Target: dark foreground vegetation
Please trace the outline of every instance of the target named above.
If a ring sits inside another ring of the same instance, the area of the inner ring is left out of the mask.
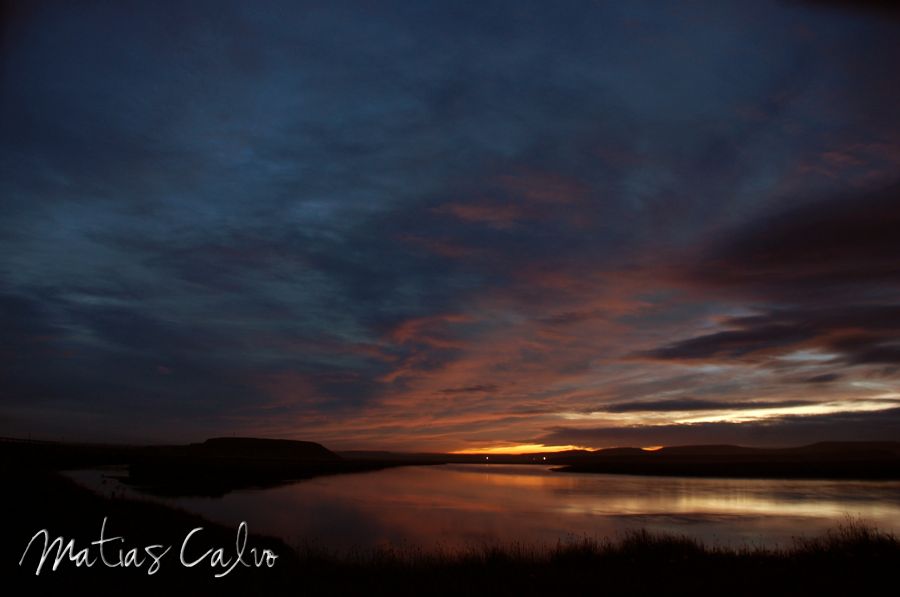
[[[868,595],[889,594],[896,586],[896,570],[900,560],[900,542],[896,537],[853,523],[818,538],[799,540],[784,549],[730,549],[709,547],[687,537],[659,535],[640,530],[617,540],[589,540],[546,547],[517,546],[475,547],[460,553],[426,553],[387,549],[347,556],[300,553],[299,565],[301,577],[315,580],[315,594],[328,595],[392,594],[413,595],[754,595]]]
[[[48,529],[52,537],[75,538],[78,548],[97,538],[102,517],[108,517],[111,534],[124,536],[128,547],[153,544],[178,543],[192,528],[203,526],[202,538],[193,547],[193,553],[219,546],[232,550],[236,529],[209,522],[189,513],[138,500],[100,497],[51,471],[26,471],[6,465],[3,494],[4,527],[0,571],[4,585],[18,595],[290,595],[294,596],[451,595],[862,595],[890,594],[900,565],[900,542],[897,538],[854,523],[819,538],[800,540],[782,549],[723,549],[706,547],[690,539],[638,532],[616,541],[582,541],[539,548],[522,546],[478,546],[462,552],[423,552],[390,548],[352,553],[331,553],[321,549],[291,548],[280,540],[250,535],[248,546],[270,549],[279,556],[274,568],[238,568],[225,578],[215,579],[208,564],[186,569],[178,563],[177,552],[151,577],[144,568],[77,568],[67,561],[54,573],[46,566],[39,577],[34,575],[39,553],[30,554],[21,568],[17,565],[30,538],[41,528]]]

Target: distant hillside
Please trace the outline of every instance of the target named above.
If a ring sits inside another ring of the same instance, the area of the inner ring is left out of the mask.
[[[358,451],[341,453],[345,458],[410,464],[423,463],[477,463],[489,465],[510,464],[534,464],[556,466],[555,471],[618,474],[756,478],[823,478],[900,479],[900,442],[823,442],[804,446],[784,448],[758,448],[730,445],[694,445],[665,447],[657,450],[623,447],[595,450],[574,450],[528,454],[424,454]]]
[[[318,443],[306,441],[236,437],[210,438],[201,443],[178,446],[158,446],[145,448],[129,462],[129,473],[126,481],[150,493],[173,495],[222,495],[235,488],[263,487],[275,485],[286,481],[313,477],[320,475],[373,469],[372,465],[361,466],[347,461]]]
[[[881,456],[900,456],[900,442],[883,442],[823,442],[796,447],[780,448],[756,448],[731,445],[694,445],[665,447],[652,453],[673,456],[778,456],[782,457],[793,456],[808,456],[817,455],[858,457],[862,455]],[[597,454],[605,454],[610,450],[602,450]]]
[[[342,451],[338,454],[345,458],[356,460],[375,460],[406,463],[411,464],[482,464],[486,463],[497,464],[541,464],[577,462],[590,457],[598,452],[586,450],[571,450],[560,452],[513,454],[436,453],[424,453],[377,451],[357,451]],[[624,449],[640,452],[640,449]]]
[[[274,439],[264,439],[244,437],[209,438],[201,444],[191,444],[190,449],[203,456],[221,458],[243,458],[285,460],[312,460],[321,461],[342,459],[338,455],[316,442]]]
[[[598,450],[578,450],[524,454],[465,454],[399,453],[379,451],[352,451],[336,453],[315,442],[226,436],[187,445],[153,446],[122,446],[28,441],[12,438],[0,438],[0,469],[68,469],[114,464],[129,465],[126,481],[146,491],[170,495],[221,495],[237,488],[262,487],[322,475],[368,471],[403,465],[474,464],[525,464],[553,466],[555,471],[615,474],[690,476],[734,478],[801,478],[900,479],[900,442],[824,442],[791,448],[757,448],[729,445],[670,446],[655,450],[621,447]]]

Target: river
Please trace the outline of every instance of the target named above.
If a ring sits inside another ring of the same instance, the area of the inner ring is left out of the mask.
[[[87,470],[68,473],[74,480],[101,493],[137,496],[167,503],[232,526],[246,520],[251,531],[278,536],[293,546],[309,545],[337,551],[386,545],[420,549],[454,549],[487,544],[553,544],[585,538],[614,538],[635,529],[692,536],[710,544],[729,546],[766,546],[789,545],[793,537],[815,535],[855,518],[896,534],[900,531],[900,482],[803,480],[717,479],[561,473],[536,465],[452,465],[399,467],[373,472],[319,477],[268,489],[235,491],[221,498],[151,498],[114,480],[116,470]]]

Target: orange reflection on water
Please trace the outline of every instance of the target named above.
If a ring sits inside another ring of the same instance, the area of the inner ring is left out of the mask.
[[[317,544],[333,550],[389,544],[425,548],[465,548],[484,543],[548,544],[585,537],[607,537],[638,529],[690,535],[714,544],[785,544],[794,536],[820,533],[845,521],[847,516],[859,517],[889,532],[900,532],[900,482],[716,479],[677,478],[557,473],[538,465],[446,465],[403,467],[368,473],[322,477],[271,489],[233,492],[221,499],[183,498],[165,501],[233,526],[245,520],[253,531],[281,536],[291,544]],[[79,481],[99,488],[97,472],[81,471]]]

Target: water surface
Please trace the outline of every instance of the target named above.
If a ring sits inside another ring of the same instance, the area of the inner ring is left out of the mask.
[[[389,544],[428,549],[438,546],[451,549],[485,543],[547,544],[587,537],[615,537],[635,528],[689,535],[717,545],[787,545],[793,537],[814,535],[847,521],[848,517],[859,518],[889,532],[900,533],[900,482],[866,481],[711,479],[552,472],[549,467],[530,465],[457,465],[401,467],[372,472],[321,477],[268,489],[235,491],[222,498],[152,498],[233,526],[247,520],[251,531],[279,536],[292,545],[310,544],[340,550]],[[135,491],[110,478],[111,470],[71,472],[72,478],[102,493],[136,495]]]

